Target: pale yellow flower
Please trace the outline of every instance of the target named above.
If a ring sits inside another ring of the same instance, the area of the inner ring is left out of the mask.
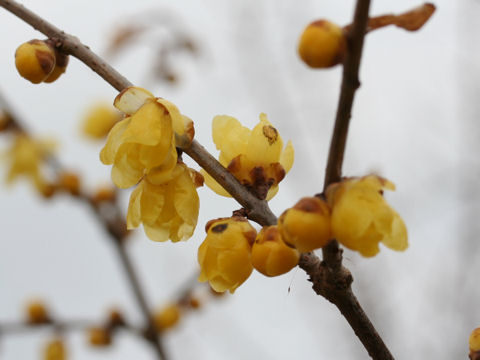
[[[121,120],[121,114],[113,108],[110,104],[102,103],[98,103],[91,107],[84,118],[82,124],[82,132],[89,137],[96,139],[100,139],[105,137],[116,123]]]
[[[197,184],[195,172],[182,163],[177,163],[173,171],[170,172],[170,178],[162,178],[162,183],[158,185],[151,182],[148,173],[140,182],[132,193],[130,199],[127,216],[127,229],[137,228],[142,222],[145,233],[151,240],[158,241],[165,241],[169,239],[173,242],[177,242],[182,240],[186,240],[191,237],[195,229],[197,222],[199,210],[199,198],[196,189]]]
[[[219,219],[210,221],[206,226],[207,234],[206,238],[200,246],[198,250],[198,261],[201,269],[201,273],[198,279],[201,282],[209,281],[211,287],[218,292],[223,292],[228,290],[232,293],[249,277],[253,269],[251,261],[251,248],[256,236],[256,230],[250,225],[246,219],[238,217]]]
[[[43,360],[66,360],[67,358],[67,353],[64,344],[62,340],[57,338],[57,339],[50,340],[46,345],[44,349],[43,356]]]
[[[475,329],[474,329],[470,335],[469,340],[469,348],[471,353],[479,353],[476,355],[480,357],[480,327]]]
[[[243,184],[250,188],[260,197],[265,197],[269,200],[278,192],[278,184],[292,167],[294,158],[294,150],[290,140],[283,149],[283,141],[278,132],[267,119],[266,115],[262,113],[258,124],[251,130],[242,126],[240,122],[231,116],[217,116],[213,119],[212,130],[213,140],[218,150],[220,150],[219,161],[225,167]],[[218,194],[224,196],[230,196],[211,176],[202,171],[207,185]]]
[[[100,159],[105,164],[113,164],[112,171],[112,180],[119,188],[128,188],[138,183],[145,173],[160,166],[166,177],[174,169],[177,161],[176,140],[183,145],[192,140],[194,135],[193,124],[188,118],[182,116],[175,105],[163,99],[154,97],[151,93],[144,89],[136,87],[130,87],[121,92],[116,98],[114,103],[115,107],[124,112],[127,116],[113,127],[109,133],[105,147],[101,150]]]
[[[359,178],[351,178],[332,185],[328,188],[326,193],[329,204],[332,208],[331,223],[333,237],[346,247],[360,252],[363,256],[370,257],[376,255],[379,251],[379,242],[394,250],[402,251],[408,248],[407,229],[400,215],[388,205],[383,196],[383,190],[395,190],[394,184],[387,180],[374,175],[370,175]]]
[[[48,183],[42,171],[42,167],[48,156],[50,156],[53,152],[55,145],[52,141],[37,141],[23,134],[20,134],[16,136],[10,149],[6,152],[5,157],[8,163],[7,183],[11,183],[20,177],[24,177],[30,180],[42,194],[48,186]]]
[[[298,264],[300,254],[298,250],[287,245],[283,240],[281,234],[276,226],[271,226],[267,227],[264,227],[258,234],[252,249],[252,264],[255,269],[266,276],[278,276],[288,272]]]

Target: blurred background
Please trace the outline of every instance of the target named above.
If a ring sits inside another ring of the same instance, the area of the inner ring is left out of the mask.
[[[375,172],[395,182],[398,191],[384,195],[403,217],[408,227],[410,248],[402,254],[383,248],[378,256],[368,260],[346,249],[344,263],[354,274],[353,288],[362,304],[396,359],[467,359],[469,333],[480,325],[479,292],[479,220],[480,140],[479,68],[480,0],[437,1],[437,11],[423,29],[414,33],[391,27],[367,35],[360,75],[362,85],[355,99],[344,167],[345,176],[359,176]],[[340,88],[341,67],[319,72],[305,67],[295,52],[300,31],[311,21],[323,17],[342,25],[349,24],[353,14],[354,1],[304,0],[184,1],[94,1],[26,0],[22,3],[60,28],[76,36],[109,61],[132,82],[170,100],[195,121],[196,139],[216,155],[211,136],[211,120],[217,114],[229,114],[250,128],[256,124],[260,112],[265,112],[285,140],[292,140],[296,153],[295,164],[270,204],[277,216],[301,197],[321,191],[328,147]],[[0,324],[23,320],[25,302],[32,297],[42,298],[60,319],[100,320],[112,305],[119,307],[133,324],[142,319],[106,234],[88,207],[64,195],[45,201],[24,181],[0,188]],[[336,308],[313,292],[304,272],[296,269],[278,278],[267,278],[255,272],[233,295],[208,301],[203,308],[184,317],[176,328],[163,335],[170,359],[369,359],[366,352]],[[53,84],[32,85],[17,74],[14,65],[14,51],[23,41],[45,37],[0,7],[0,92],[34,136],[55,138],[59,144],[58,158],[70,169],[80,172],[84,186],[90,189],[110,181],[110,167],[102,165],[97,157],[104,141],[94,142],[80,135],[81,120],[93,103],[113,100],[117,91],[73,57],[65,75]],[[196,252],[205,235],[204,224],[210,219],[229,215],[239,207],[232,199],[220,198],[207,187],[200,188],[201,205],[199,222],[194,237],[185,243],[156,243],[148,240],[141,228],[130,235],[128,247],[151,305],[158,308],[173,298],[197,269]],[[154,359],[148,343],[121,332],[111,347],[99,350],[88,346],[84,332],[72,332],[66,337],[70,359]],[[50,331],[40,330],[17,335],[0,334],[0,359],[37,359]],[[112,39],[127,25],[137,25],[149,21],[159,25],[151,32],[139,34],[130,45],[112,50]],[[373,2],[371,15],[402,12],[421,4],[414,0]],[[0,134],[1,151],[8,147],[10,137]],[[179,50],[175,46],[178,36],[191,42]],[[125,213],[130,191],[121,193]],[[187,163],[198,169],[188,158]]]

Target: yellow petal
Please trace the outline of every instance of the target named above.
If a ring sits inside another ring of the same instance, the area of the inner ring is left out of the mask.
[[[391,233],[383,238],[382,243],[386,246],[393,250],[402,251],[408,248],[408,239],[407,230],[406,226],[401,217],[397,213],[392,210],[394,213],[394,218],[392,224],[392,228]]]
[[[125,118],[114,125],[110,131],[107,138],[106,143],[104,147],[100,153],[100,159],[102,163],[108,165],[113,164],[116,155],[119,148],[122,144],[122,136],[125,130],[130,122],[130,118]]]
[[[224,115],[219,115],[214,118],[212,124],[212,136],[218,150],[221,150],[226,163],[225,166],[235,157],[244,152],[250,136],[250,130],[242,126],[238,120],[232,117]]]
[[[118,150],[111,173],[112,181],[120,188],[128,188],[138,183],[138,182],[142,177],[144,172],[143,167],[138,160],[139,149],[139,145],[125,144]]]
[[[131,122],[123,134],[122,138],[123,142],[130,142],[153,146],[161,144],[168,149],[169,146],[172,140],[173,132],[171,119],[164,107],[155,101],[147,101],[137,112],[135,112],[131,117]]]
[[[266,199],[268,201],[270,200],[278,193],[279,187],[278,185],[273,185],[269,190],[267,194]]]
[[[152,185],[147,181],[143,180],[144,191],[143,191],[141,199],[141,215],[142,221],[146,224],[151,225],[155,223],[160,215],[162,211],[165,201],[165,196],[164,191],[166,190],[166,186],[156,186]]]
[[[150,92],[142,88],[133,86],[125,89],[121,92],[117,96],[114,101],[114,106],[121,111],[129,115],[133,114],[140,109],[145,102],[149,99],[153,99],[155,97]]]
[[[192,230],[196,227],[199,211],[199,198],[194,184],[187,170],[175,180],[175,191],[174,200],[175,208],[182,221],[180,222],[186,224],[185,229],[180,229],[184,233],[182,237],[186,236],[190,237],[193,233]]]
[[[140,203],[143,187],[143,182],[137,186],[131,194],[127,214],[127,229],[131,229],[135,228],[139,226],[141,222],[141,212]]]
[[[279,162],[283,167],[287,174],[290,170],[293,164],[294,160],[294,149],[292,144],[289,140],[284,150],[282,151]]]
[[[260,116],[260,122],[253,128],[245,153],[248,159],[257,164],[266,165],[277,162],[279,161],[281,152],[283,147],[283,141],[276,128],[275,129],[267,119],[265,114],[261,113]]]
[[[204,179],[206,185],[216,193],[219,195],[227,197],[231,197],[232,196],[205,171],[206,170],[201,169],[200,173],[203,175]]]
[[[149,239],[154,240],[152,241],[162,242],[167,241],[169,238],[169,228],[168,224],[162,224],[164,225],[156,224],[154,226],[150,226],[144,223],[144,225],[143,223],[145,233]]]

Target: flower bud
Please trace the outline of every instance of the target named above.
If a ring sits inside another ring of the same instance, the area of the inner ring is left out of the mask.
[[[15,64],[18,71],[21,76],[35,84],[41,83],[43,81],[51,74],[55,66],[56,61],[54,49],[41,40],[32,40],[19,46],[15,53]]]
[[[36,300],[38,301],[31,301],[31,302],[27,304],[26,313],[27,311],[27,322],[30,324],[41,324],[48,323],[50,319],[47,309],[44,303],[40,301]]]
[[[174,327],[179,321],[181,317],[181,310],[177,304],[171,304],[158,311],[153,314],[153,320],[156,328],[158,332],[161,332]]]
[[[342,62],[345,50],[345,37],[342,28],[335,24],[327,20],[317,20],[307,26],[301,35],[298,47],[298,52],[302,60],[309,66],[313,68],[326,68],[334,66]]]
[[[297,250],[285,244],[277,227],[278,226],[269,226],[262,229],[257,236],[252,249],[252,264],[256,270],[267,276],[277,276],[288,272],[298,264],[300,254]]]
[[[256,236],[256,230],[251,226],[247,220],[241,217],[228,218],[218,219],[209,221],[206,226],[207,236],[203,243],[200,246],[198,252],[198,261],[201,268],[201,272],[199,278],[200,282],[208,281],[213,289],[218,292],[223,292],[228,290],[232,293],[248,278],[253,270],[251,262],[251,247]]]
[[[62,340],[58,338],[57,338],[48,342],[44,350],[43,359],[46,360],[66,360],[67,358],[66,350],[64,344]]]
[[[59,187],[64,190],[68,192],[72,195],[77,196],[80,194],[80,180],[77,174],[69,172],[64,172],[60,174],[59,179]]]
[[[330,210],[326,202],[316,197],[306,197],[298,201],[293,208],[287,209],[280,217],[278,223],[278,227],[285,243],[296,248],[299,252],[308,252],[323,247],[331,240],[330,219]]]
[[[55,65],[52,71],[48,77],[43,81],[46,83],[51,83],[58,79],[66,70],[69,62],[69,56],[55,49],[55,56],[56,60]]]
[[[469,338],[470,359],[475,360],[479,360],[480,358],[480,328],[475,328],[477,329],[473,330]]]
[[[90,345],[97,347],[105,347],[110,345],[112,341],[111,335],[109,331],[107,329],[100,327],[93,327],[88,330],[88,341]]]

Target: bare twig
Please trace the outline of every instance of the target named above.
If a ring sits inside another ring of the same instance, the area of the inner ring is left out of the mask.
[[[373,359],[394,359],[364,312],[353,294],[350,286],[352,278],[348,270],[342,266],[342,251],[335,240],[330,245],[323,250],[324,259],[323,263],[312,253],[302,254],[300,265],[310,277],[315,291],[336,305],[352,327]],[[341,93],[325,178],[325,186],[340,179],[349,121],[355,92],[359,86],[358,71],[363,44],[363,40],[368,20],[369,0],[358,0],[352,28],[347,35],[348,52],[345,60]],[[132,84],[91,51],[76,38],[61,31],[22,6],[11,0],[0,0],[1,5],[49,37],[57,40],[57,47],[62,51],[78,58],[95,71],[116,89],[120,91]],[[250,193],[214,158],[195,140],[190,147],[184,150],[235,198],[240,204],[246,208],[251,219],[263,225],[276,224],[276,218],[270,210],[266,202],[256,198]]]

